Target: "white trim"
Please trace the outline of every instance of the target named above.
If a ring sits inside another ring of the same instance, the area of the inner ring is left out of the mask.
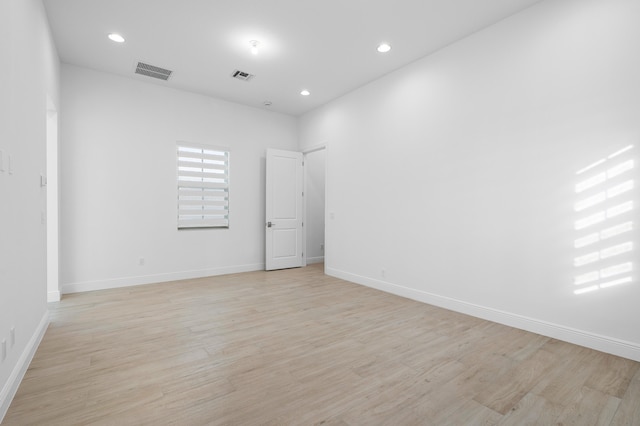
[[[326,143],[321,143],[323,144],[316,145],[306,148],[303,150],[301,152],[306,155],[307,154],[325,149],[326,149],[327,145]]]
[[[0,392],[0,424],[8,410],[11,403],[27,370],[46,331],[49,324],[49,311],[46,310],[39,324],[20,357],[6,383]]]
[[[572,328],[491,308],[473,304],[459,300],[422,291],[350,273],[332,268],[326,267],[324,272],[329,275],[369,287],[425,303],[494,322],[535,333],[583,346],[640,362],[640,345],[635,343]]]
[[[60,125],[59,120],[58,110],[52,99],[51,95],[47,94],[46,143],[46,236],[47,281],[48,302],[54,301],[55,293],[57,293],[57,300],[60,301],[59,274],[59,254],[60,242],[59,237],[60,223],[59,190],[60,186],[59,161],[59,129]]]
[[[323,263],[324,261],[324,256],[319,256],[321,257],[315,257],[307,258],[307,264],[312,264]]]
[[[307,183],[308,179],[307,164],[307,153],[302,152],[303,166],[302,170],[303,180],[303,189],[302,212],[302,220],[303,224],[302,231],[302,244],[303,250],[302,263],[302,267],[306,267],[309,263],[307,255],[307,230],[308,226],[307,215],[307,206],[308,192]],[[303,225],[307,222],[307,226]]]
[[[117,278],[111,279],[81,282],[63,284],[62,289],[63,294],[100,290],[150,284],[163,282],[197,278],[246,272],[264,270],[264,263],[257,264],[239,265],[234,266],[187,271],[149,275]]]
[[[60,291],[52,291],[47,293],[47,301],[48,303],[55,302],[59,302],[61,299],[61,295]]]

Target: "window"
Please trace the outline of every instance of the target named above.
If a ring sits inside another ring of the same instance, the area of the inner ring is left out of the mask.
[[[178,229],[191,228],[220,227],[229,228],[229,162],[230,154],[228,149],[190,143],[178,142],[177,147],[177,173]]]

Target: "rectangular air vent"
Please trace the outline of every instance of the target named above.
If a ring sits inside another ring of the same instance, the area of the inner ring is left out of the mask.
[[[251,80],[254,76],[254,75],[238,70],[234,70],[232,74],[232,77],[243,81],[247,81]]]
[[[142,62],[138,62],[135,71],[136,74],[140,74],[146,76],[163,80],[167,81],[172,74],[172,71],[159,67],[147,64]]]

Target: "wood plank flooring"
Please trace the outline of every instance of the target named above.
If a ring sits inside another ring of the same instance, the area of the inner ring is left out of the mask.
[[[52,310],[52,321],[2,425],[493,425],[640,425],[640,367],[639,363],[369,289],[324,275],[320,264],[305,268],[270,272],[256,272],[68,295]]]

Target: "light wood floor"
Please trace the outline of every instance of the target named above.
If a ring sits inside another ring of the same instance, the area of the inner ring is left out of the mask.
[[[336,425],[640,425],[640,364],[632,361],[426,305],[325,276],[320,265],[294,270],[249,273],[80,294],[66,295],[53,311],[51,323],[2,425],[309,425],[313,424]]]

